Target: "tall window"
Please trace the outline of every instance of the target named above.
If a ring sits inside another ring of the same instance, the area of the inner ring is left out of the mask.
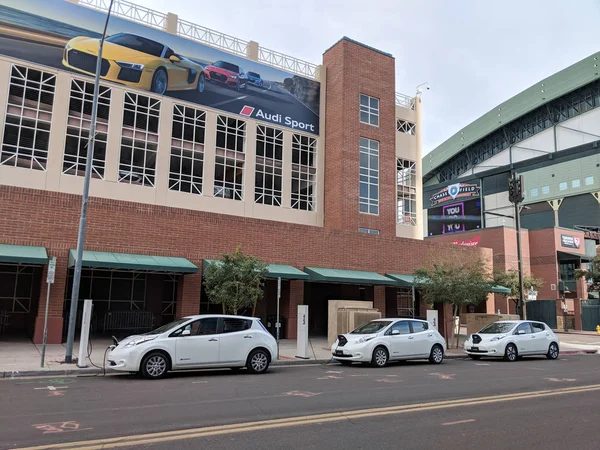
[[[397,131],[411,135],[415,135],[416,133],[416,124],[413,123],[405,120],[399,119],[397,119]]]
[[[363,123],[375,126],[379,126],[379,99],[374,97],[369,96],[364,94],[360,94],[360,121]]]
[[[283,131],[262,125],[257,125],[256,154],[255,185],[255,202],[268,205],[281,206],[282,192],[282,175],[283,153]]]
[[[71,79],[71,86],[65,147],[63,162],[63,173],[71,175],[84,176],[87,156],[92,110],[94,87],[93,83],[79,80]],[[108,127],[111,93],[111,89],[100,84],[99,92],[94,150],[92,160],[92,177],[104,179],[106,150],[108,137]]]
[[[174,104],[173,111],[172,128],[171,151],[169,175],[169,189],[177,191],[201,195],[202,193],[205,129],[206,112],[178,104]]]
[[[368,139],[360,137],[360,163],[359,186],[359,209],[361,213],[375,214],[379,213],[378,207],[379,203],[379,141]]]
[[[125,92],[119,173],[119,182],[154,187],[155,183],[157,149],[158,147],[160,107],[160,100],[129,92]]]
[[[316,210],[316,138],[306,136],[297,134],[292,134],[292,174],[291,207],[295,209],[311,211]]]
[[[214,196],[218,197],[243,201],[243,181],[244,177],[246,122],[241,120],[219,115],[217,118],[217,134],[214,182]]]
[[[407,160],[401,158],[397,158],[397,223],[402,225],[413,226],[417,226],[417,214],[416,191],[417,186],[416,171],[416,162]]]
[[[0,165],[19,167],[37,170],[46,170],[48,157],[50,132],[55,91],[56,74],[41,71],[18,65],[12,65],[11,72],[2,145],[0,152]]]

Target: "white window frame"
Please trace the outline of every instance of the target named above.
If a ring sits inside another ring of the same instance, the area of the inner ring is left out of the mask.
[[[88,149],[94,86],[93,82],[72,78],[71,82],[66,134],[62,173],[66,175],[79,176],[84,176]],[[108,138],[112,89],[102,84],[99,87],[98,106],[91,176],[100,179],[104,179]],[[72,104],[77,104],[77,110],[71,108]],[[85,113],[86,109],[90,111],[89,115]]]
[[[128,91],[124,92],[123,120],[121,136],[121,146],[119,158],[118,181],[122,183],[151,187],[155,187],[157,167],[157,158],[159,137],[161,100],[148,96]],[[143,165],[135,164],[136,156],[142,156]],[[127,118],[132,113],[133,123],[129,123]],[[125,152],[132,152],[128,159]]]
[[[214,184],[213,196],[221,198],[243,201],[244,197],[245,161],[246,129],[247,123],[243,120],[230,117],[223,115],[217,115],[217,143],[215,155],[215,161]],[[227,181],[228,172],[233,172],[234,176],[233,181]],[[237,170],[241,170],[241,176],[238,180],[237,174]]]
[[[568,189],[568,182],[560,182],[559,185],[559,191],[564,191]]]
[[[292,165],[291,208],[306,211],[316,211],[317,207],[317,139],[313,137],[301,134],[292,134]],[[301,189],[303,185],[307,186],[305,190]]]
[[[574,189],[580,188],[581,186],[581,180],[579,179],[575,179],[571,181],[571,187]]]
[[[586,186],[589,186],[594,184],[594,176],[587,176],[584,181]]]
[[[284,144],[284,131],[280,129],[259,124],[257,126],[255,168],[255,178],[254,201],[259,204],[282,207],[282,200]],[[270,176],[271,180],[270,186],[267,186],[267,181]],[[262,187],[258,185],[260,180]],[[277,180],[279,187],[277,189]]]
[[[359,212],[363,214],[379,215],[379,187],[380,183],[379,170],[379,153],[380,145],[379,141],[366,138],[360,136],[359,165]],[[360,192],[366,187],[367,195],[365,196]],[[362,164],[364,159],[367,164]],[[375,196],[371,195],[374,190]]]
[[[206,128],[206,112],[189,106],[175,103],[173,106],[171,146],[168,189],[180,192],[202,195],[203,191],[204,163],[204,148]]]
[[[0,150],[0,165],[24,168],[26,169],[46,171],[49,153],[50,134],[56,93],[56,73],[41,70],[18,64],[11,64],[8,87],[2,143]],[[16,142],[9,142],[9,128],[17,132]],[[23,96],[14,95],[17,90],[22,90]],[[32,138],[23,138],[24,135],[32,135]],[[50,104],[42,100],[49,99]]]
[[[379,122],[380,98],[374,97],[361,93],[359,97],[359,102],[360,106],[359,117],[360,122],[369,125],[376,127],[379,127]]]
[[[406,226],[417,226],[417,210],[418,210],[416,197],[417,191],[417,181],[416,162],[402,158],[397,158],[397,184],[396,188],[397,210],[397,216],[396,220],[398,224]],[[408,201],[408,208],[405,207],[407,203]]]
[[[417,132],[416,128],[416,124],[406,120],[397,118],[397,124],[396,122],[397,130],[397,131],[403,133],[415,136]]]

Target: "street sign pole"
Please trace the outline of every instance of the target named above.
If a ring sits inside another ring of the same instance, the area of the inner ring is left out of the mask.
[[[276,339],[278,344],[279,344],[280,336],[280,308],[281,286],[281,277],[278,277],[277,282],[277,306],[276,329]]]
[[[51,286],[54,282],[55,278],[56,262],[56,257],[51,256],[48,267],[47,278],[47,293],[45,307],[44,325],[43,332],[43,337],[41,357],[41,366],[43,369],[45,362],[45,356],[47,341],[47,328],[48,314],[50,294]]]

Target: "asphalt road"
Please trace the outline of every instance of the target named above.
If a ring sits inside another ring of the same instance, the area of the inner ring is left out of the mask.
[[[314,124],[316,134],[319,130],[319,114],[313,111],[285,90],[276,85],[266,81],[262,89],[249,85],[247,89],[236,90],[217,83],[206,83],[205,91],[201,93],[192,90],[186,91],[169,91],[166,95],[175,98],[219,109],[236,114],[240,113],[243,107],[247,105],[256,108],[251,117],[255,118],[259,108],[266,115],[281,115],[281,122],[265,119],[259,120],[269,121],[285,127],[285,117],[289,117],[295,121]],[[63,70],[67,70],[62,64],[63,48],[34,42],[25,41],[4,36],[0,36],[0,54],[34,62]]]
[[[438,366],[421,363],[407,363],[376,370],[362,366],[342,367],[337,365],[272,367],[266,375],[258,376],[227,371],[193,372],[173,375],[161,381],[148,381],[127,375],[86,378],[0,380],[0,448],[44,448],[89,450],[102,448],[151,449],[234,449],[259,447],[264,449],[297,448],[351,449],[389,447],[407,449],[441,447],[449,450],[474,448],[503,449],[516,447],[597,449],[597,406],[600,402],[599,361],[598,356],[570,356],[554,361],[543,359],[525,359],[519,362],[452,360]]]

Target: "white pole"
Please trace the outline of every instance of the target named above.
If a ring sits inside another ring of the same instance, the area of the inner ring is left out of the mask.
[[[280,326],[281,328],[280,319],[280,308],[281,286],[281,277],[278,277],[277,282],[277,306],[276,327],[276,331],[277,351],[278,353],[277,357],[279,357],[279,352],[280,330]]]
[[[50,294],[51,284],[55,283],[54,282],[55,275],[56,257],[52,256],[49,261],[47,277],[47,293],[45,307],[44,325],[43,334],[43,339],[41,357],[41,366],[43,369],[45,362],[45,357],[47,341],[47,328],[48,314]]]

